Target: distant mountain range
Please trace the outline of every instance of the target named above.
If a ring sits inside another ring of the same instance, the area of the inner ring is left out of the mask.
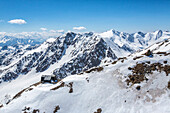
[[[26,75],[30,73],[34,70],[37,73],[43,72],[48,74],[52,74],[56,75],[60,79],[65,77],[69,75],[72,75],[80,73],[89,69],[100,65],[104,63],[108,63],[113,61],[117,58],[126,56],[129,54],[133,53],[138,50],[146,48],[152,44],[160,41],[167,40],[170,36],[170,32],[164,32],[160,30],[155,32],[145,33],[139,32],[131,34],[117,31],[113,30],[108,31],[103,33],[95,33],[91,32],[87,33],[79,33],[69,32],[56,38],[49,38],[48,40],[41,44],[37,40],[33,39],[27,39],[10,37],[6,36],[1,38],[1,42],[5,45],[14,45],[21,48],[10,49],[14,47],[5,47],[7,46],[1,48],[0,59],[1,63],[0,64],[1,68],[0,79],[1,82],[6,81],[10,81],[16,78],[21,75]],[[40,45],[33,46],[38,43]],[[19,46],[24,44],[25,46]]]
[[[131,34],[112,30],[108,31],[103,33],[79,33],[69,32],[56,38],[50,38],[41,44],[33,46],[22,46],[14,50],[9,48],[1,49],[0,54],[0,112],[8,113],[15,112],[15,113],[22,112],[44,112],[49,113],[53,112],[72,113],[113,113],[111,112],[120,113],[152,113],[150,112],[159,113],[169,113],[170,77],[169,75],[170,71],[170,64],[169,66],[170,58],[170,32],[165,32],[160,30],[148,33],[139,32]],[[58,79],[62,79],[56,84],[43,84],[39,82],[42,75],[46,75],[46,74],[50,75],[54,74]]]
[[[65,32],[61,31],[62,32],[54,31],[52,32],[48,31],[45,31],[41,32],[26,32],[16,33],[12,33],[0,32],[0,42],[4,42],[6,37],[8,40],[8,38],[15,39],[15,38],[19,40],[20,39],[29,39],[33,40],[31,39],[38,41],[38,42],[42,42],[51,37],[58,37],[58,36],[63,34]]]
[[[37,44],[39,44],[43,42],[43,40],[36,39],[22,38],[18,38],[9,36],[5,36],[1,38],[0,39],[0,47],[7,46],[13,46],[14,47],[20,45],[28,45],[28,44],[33,46]]]

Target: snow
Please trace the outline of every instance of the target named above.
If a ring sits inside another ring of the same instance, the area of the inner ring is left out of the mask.
[[[19,76],[17,79],[12,81],[13,82],[7,82],[0,84],[1,89],[0,90],[0,95],[1,95],[0,99],[0,103],[4,103],[3,99],[5,96],[6,95],[10,95],[10,97],[12,97],[17,93],[23,89],[29,86],[30,85],[34,84],[35,83],[40,80],[40,77],[41,75],[35,73],[35,70],[31,71],[27,76],[22,75],[24,76]]]
[[[81,49],[92,48],[90,45],[82,46],[85,42],[94,43],[89,37],[83,37],[79,42],[78,40],[76,46],[72,45],[66,49],[65,53],[61,59],[52,65],[45,71],[41,73],[36,73],[35,68],[25,75],[21,75],[16,79],[10,82],[4,82],[0,84],[0,105],[3,104],[3,108],[0,108],[0,113],[20,113],[26,107],[30,107],[30,113],[34,109],[38,109],[42,112],[51,113],[54,111],[55,107],[59,105],[60,109],[57,113],[91,113],[96,112],[98,108],[102,108],[102,113],[113,113],[111,112],[120,113],[170,113],[169,107],[170,103],[169,95],[170,95],[169,89],[167,89],[167,85],[170,80],[170,76],[166,76],[165,72],[161,72],[154,71],[153,74],[146,76],[149,78],[148,82],[144,81],[140,84],[135,84],[130,87],[127,86],[126,81],[128,74],[132,73],[128,68],[136,65],[136,63],[140,63],[148,61],[152,63],[156,63],[158,62],[163,63],[163,61],[167,60],[169,65],[170,58],[167,54],[167,56],[154,54],[152,58],[142,55],[149,50],[153,50],[153,53],[162,52],[170,52],[170,46],[169,42],[162,42],[154,44],[147,48],[141,51],[138,51],[131,55],[126,57],[128,59],[123,61],[122,63],[120,59],[116,64],[107,63],[108,67],[103,61],[100,66],[105,68],[100,72],[82,73],[84,74],[78,75],[68,76],[58,83],[56,84],[41,84],[37,86],[31,86],[32,90],[27,90],[22,93],[20,97],[12,100],[9,104],[4,104],[9,100],[16,94],[20,91],[26,88],[35,83],[39,82],[42,75],[52,74],[53,70],[59,67],[68,62],[82,53]],[[124,51],[120,49],[121,43],[115,42],[115,39],[119,40],[117,36],[113,37],[113,30],[112,30],[102,34],[97,38],[97,42],[102,36],[106,42],[118,56],[128,55],[129,52]],[[45,42],[35,49],[26,52],[21,58],[25,56],[29,55],[35,52],[45,51],[55,40],[54,38],[50,38]],[[69,93],[70,87],[66,86],[60,88],[56,90],[50,90],[60,85],[62,81],[66,84],[73,82],[73,93]],[[79,51],[79,53],[73,57],[71,53],[75,50]],[[122,38],[121,42],[125,44],[129,44],[126,40]],[[136,90],[136,86],[141,85],[141,91]],[[135,60],[132,59],[138,56],[143,56],[142,58]],[[137,46],[136,41],[135,41],[133,46]],[[169,39],[163,35],[163,39]],[[51,56],[53,54],[52,52],[47,55]],[[109,60],[108,58],[104,58],[103,60]],[[18,61],[14,61],[10,66],[14,64],[14,63]],[[155,36],[158,32],[153,33]],[[78,39],[77,37],[74,39]],[[154,42],[153,40],[150,42]],[[122,33],[119,34],[123,35]],[[119,53],[122,52],[123,54]]]
[[[45,42],[39,46],[39,47],[35,49],[30,51],[26,51],[23,56],[17,59],[9,65],[3,68],[4,69],[2,70],[7,69],[15,64],[20,60],[26,56],[27,56],[34,53],[35,52],[39,52],[43,51],[47,49],[48,46],[49,48],[49,44],[50,45],[53,43],[48,43],[47,41]],[[55,40],[51,40],[51,42],[53,41]]]
[[[95,72],[88,74],[69,76],[62,80],[66,84],[73,82],[73,93],[69,93],[69,87],[64,87],[57,90],[50,90],[61,83],[55,84],[42,84],[36,87],[32,87],[33,90],[25,92],[19,97],[4,107],[0,109],[0,112],[8,113],[13,112],[17,113],[21,111],[26,106],[32,109],[38,109],[42,112],[46,112],[51,113],[54,109],[58,104],[60,108],[59,113],[88,113],[95,112],[100,107],[104,113],[116,112],[117,113],[126,113],[124,112],[133,113],[168,113],[170,112],[169,108],[170,100],[168,99],[169,91],[165,88],[170,77],[165,75],[165,73],[154,73],[149,82],[149,83],[143,85],[141,91],[137,91],[134,87],[130,88],[126,88],[125,84],[120,76],[125,75],[125,72],[121,73],[124,68],[128,66],[128,62],[124,64],[120,62],[119,65],[110,65],[104,69],[101,73]],[[154,91],[159,89],[164,92],[160,97],[155,95],[158,94]],[[147,100],[149,99],[155,99],[154,102]],[[88,78],[89,82],[85,79]],[[121,70],[117,70],[118,67]],[[151,92],[147,92],[148,89]],[[140,96],[142,98],[137,98]],[[154,92],[154,95],[151,93]],[[50,107],[49,105],[50,102]]]
[[[53,38],[50,38],[45,41],[49,42],[53,42],[57,39]]]
[[[109,42],[113,43],[109,45],[113,45],[112,46],[117,44],[118,46],[122,47],[123,45],[127,45],[133,49],[136,50],[138,50],[142,48],[147,48],[149,44],[150,45],[151,45],[157,42],[163,41],[164,40],[170,38],[170,32],[167,32],[159,30],[153,32],[149,32],[147,33],[143,36],[139,34],[139,31],[138,33],[130,34],[122,32],[116,31],[112,29],[112,30],[107,31],[102,33],[96,33],[103,38],[104,38],[105,41],[111,43]],[[133,36],[134,40],[134,43],[132,40],[128,40],[129,36]]]
[[[100,34],[101,37],[108,38],[113,36],[113,30],[111,28],[111,30],[104,32]]]
[[[2,39],[1,38],[0,43],[5,43],[10,39]]]

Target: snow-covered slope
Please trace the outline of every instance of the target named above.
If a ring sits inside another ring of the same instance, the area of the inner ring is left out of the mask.
[[[154,43],[162,41],[168,38],[170,38],[170,32],[166,31],[159,30],[157,31],[146,33],[139,32],[130,34],[129,33],[121,32],[113,30],[109,30],[109,31],[101,33],[98,34],[102,37],[103,37],[106,42],[109,43],[110,46],[114,46],[116,45],[124,49],[124,50],[135,51],[141,49],[143,49],[150,45],[154,44]]]
[[[4,95],[4,92],[10,89],[10,85],[16,87],[15,90],[11,89],[9,94],[5,96],[5,99],[1,103],[0,112],[8,113],[15,112],[13,113],[24,112],[31,112],[50,113],[54,112],[63,113],[105,113],[169,113],[170,97],[170,75],[169,77],[170,69],[170,64],[169,66],[170,58],[170,39],[164,40],[166,41],[156,43],[144,50],[136,52],[126,57],[120,58],[109,64],[104,64],[99,67],[95,67],[89,70],[77,75],[67,77],[60,81],[56,84],[41,84],[37,78],[41,76],[37,74],[33,75],[33,71],[29,76],[21,76],[17,79],[8,84],[2,84],[1,86],[0,95]],[[15,93],[17,88],[18,91],[20,88],[23,89]],[[25,87],[20,87],[23,85]]]

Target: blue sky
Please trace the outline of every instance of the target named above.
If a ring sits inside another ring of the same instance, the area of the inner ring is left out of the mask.
[[[111,29],[128,32],[144,31],[145,32],[152,31],[160,29],[165,30],[170,30],[170,0],[0,0],[0,32],[21,32],[40,31],[40,28],[46,28],[49,30],[60,30],[62,29],[66,31],[73,30],[73,27],[77,27],[81,26],[87,29],[82,31],[91,31],[102,32]],[[8,21],[15,19],[21,19],[25,20],[26,24],[12,24]]]

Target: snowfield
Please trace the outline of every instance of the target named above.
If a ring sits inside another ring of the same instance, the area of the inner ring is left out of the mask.
[[[169,74],[170,70],[169,64],[170,60],[170,39],[154,44],[146,49],[144,50],[138,51],[126,57],[118,58],[114,62],[110,63],[104,63],[98,67],[94,67],[82,73],[70,76],[68,76],[60,81],[56,84],[40,83],[40,78],[43,73],[36,73],[34,68],[27,76],[23,75],[18,77],[17,79],[10,82],[4,83],[0,85],[1,89],[0,90],[1,100],[5,96],[7,100],[0,101],[0,112],[5,113],[27,113],[31,112],[36,113],[51,113],[55,112],[60,113],[122,113],[170,113],[170,88],[169,84],[170,78]],[[153,51],[149,54],[148,50]],[[49,68],[47,71],[51,69]]]

